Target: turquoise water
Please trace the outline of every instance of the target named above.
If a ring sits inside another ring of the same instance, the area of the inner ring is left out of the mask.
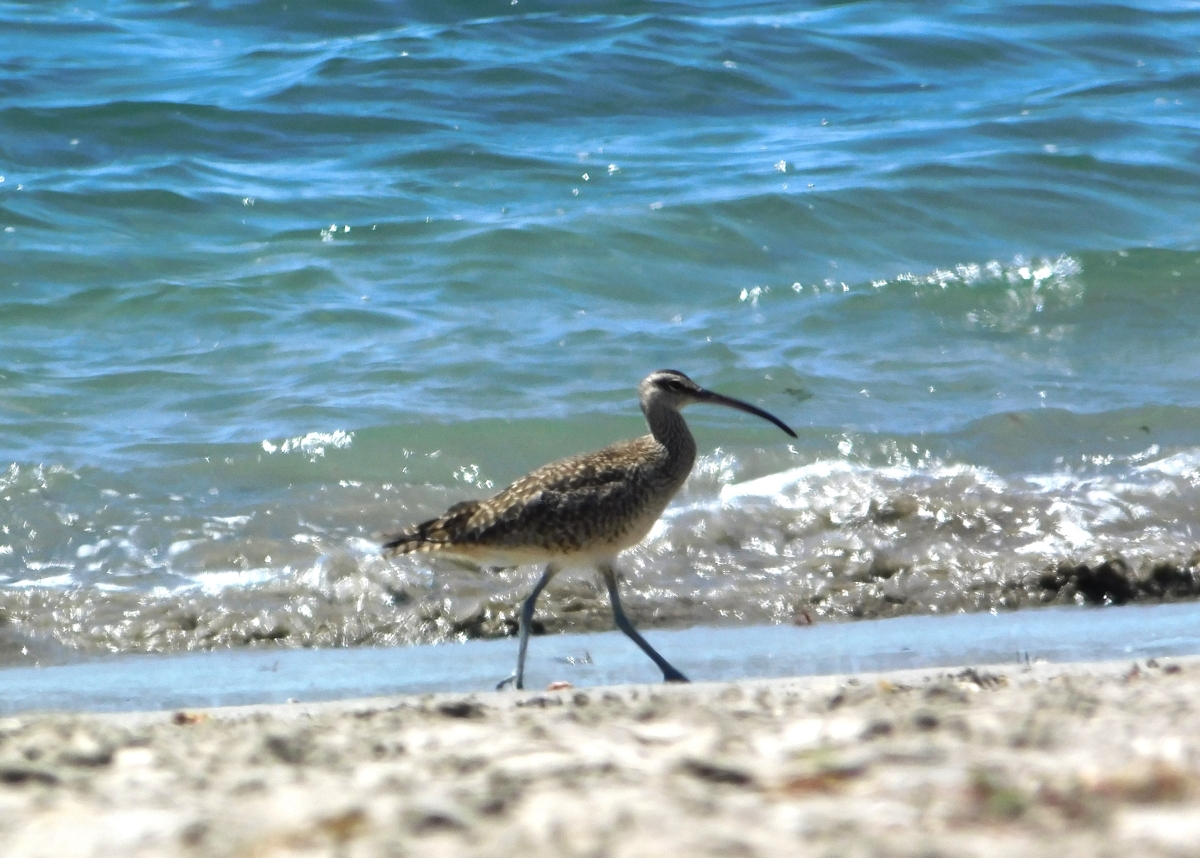
[[[0,4],[0,659],[14,660],[40,638],[87,652],[192,649],[270,641],[299,645],[388,644],[507,634],[534,569],[486,575],[377,557],[373,534],[494,490],[540,462],[643,432],[633,388],[646,372],[665,365],[779,414],[801,434],[791,446],[771,427],[732,412],[689,411],[703,457],[676,508],[625,564],[630,613],[643,626],[677,627],[1192,597],[1200,593],[1193,526],[1200,503],[1200,146],[1200,9],[1196,5],[607,3],[565,7],[533,2],[383,4],[362,0],[323,7],[284,2]],[[543,603],[549,630],[607,628],[604,594],[584,575],[558,582]]]

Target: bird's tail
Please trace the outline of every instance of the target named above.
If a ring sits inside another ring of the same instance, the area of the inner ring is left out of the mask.
[[[388,555],[434,552],[448,548],[461,539],[466,530],[470,519],[479,507],[479,501],[465,501],[452,506],[441,516],[412,526],[402,531],[387,535],[382,546],[383,552]]]

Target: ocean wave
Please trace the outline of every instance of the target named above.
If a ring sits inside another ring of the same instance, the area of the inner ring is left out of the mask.
[[[742,465],[725,452],[702,459],[695,478],[645,541],[620,559],[630,614],[649,627],[756,622],[810,622],[907,614],[1011,609],[1048,604],[1109,604],[1200,597],[1200,543],[1191,528],[1200,504],[1200,448],[1162,453],[1152,446],[1137,453],[1046,473],[1003,475],[983,466],[933,460],[872,466],[846,457],[821,459],[751,479],[741,479]],[[474,571],[422,558],[383,559],[370,532],[401,515],[415,519],[435,512],[456,497],[453,488],[380,485],[354,480],[290,510],[274,506],[243,515],[207,515],[159,532],[159,545],[132,527],[74,548],[74,565],[50,565],[0,583],[0,619],[23,634],[83,651],[162,651],[271,643],[301,646],[411,643],[513,634],[520,603],[538,572],[533,569]],[[562,575],[539,605],[538,628],[553,630],[604,630],[612,623],[605,595],[594,575],[584,570]]]
[[[329,433],[313,432],[286,439],[277,444],[267,439],[261,442],[262,449],[269,454],[299,452],[309,457],[312,461],[325,456],[326,448],[345,449],[350,447],[353,441],[354,433],[339,429]]]

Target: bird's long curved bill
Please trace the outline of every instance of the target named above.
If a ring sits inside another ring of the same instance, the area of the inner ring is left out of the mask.
[[[748,403],[710,391],[704,390],[704,401],[708,403],[722,405],[749,413],[764,419],[776,425],[791,437],[796,438],[796,433],[788,426],[778,418],[766,411]]]

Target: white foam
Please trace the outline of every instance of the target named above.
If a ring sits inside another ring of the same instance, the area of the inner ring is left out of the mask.
[[[190,539],[174,541],[168,548],[167,553],[169,557],[175,557],[189,550],[193,547],[204,542],[206,540]]]
[[[926,468],[903,465],[872,467],[840,459],[824,459],[806,465],[747,481],[722,486],[718,501],[727,507],[749,499],[770,500],[782,508],[797,509],[813,506],[809,496],[815,487],[823,485],[820,495],[828,501],[841,494],[845,497],[877,493],[884,484],[900,484],[915,479],[948,481],[965,477],[978,486],[997,492],[1008,490],[1007,482],[987,469],[964,464],[944,465],[937,464]],[[838,488],[831,490],[828,485],[838,482]]]
[[[191,576],[191,583],[180,588],[184,590],[197,588],[207,594],[214,595],[230,588],[247,588],[268,582],[289,570],[276,570],[266,567],[258,567],[244,570],[229,570],[205,572]]]
[[[76,549],[75,556],[80,559],[86,559],[94,556],[105,548],[109,547],[113,542],[109,539],[103,539],[93,544],[85,544],[81,545]]]
[[[1140,472],[1157,472],[1165,475],[1190,479],[1195,478],[1200,471],[1200,450],[1193,449],[1170,455],[1135,467],[1134,470]]]
[[[123,585],[118,585],[106,582],[99,582],[93,585],[97,590],[107,592],[124,592],[133,590],[135,587]]]
[[[227,526],[232,528],[244,526],[252,520],[253,515],[238,515],[234,516],[213,516],[210,520]]]
[[[771,500],[784,507],[808,506],[808,502],[797,490],[814,481],[826,481],[834,475],[856,475],[867,472],[871,469],[839,459],[827,459],[751,480],[722,486],[718,499],[722,505],[731,506],[740,501],[755,499]],[[794,497],[788,497],[788,493],[794,493]]]
[[[73,585],[77,583],[76,577],[71,573],[37,579],[24,579],[13,582],[7,586],[15,588],[65,588]]]
[[[350,447],[355,433],[339,429],[329,433],[317,432],[311,432],[305,435],[286,439],[278,444],[265,439],[261,443],[262,447],[268,454],[300,452],[314,460],[325,455],[327,448],[344,449]]]

